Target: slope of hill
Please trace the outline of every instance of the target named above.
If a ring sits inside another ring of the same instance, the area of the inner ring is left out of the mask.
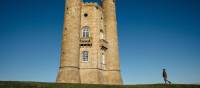
[[[50,83],[34,82],[29,82],[13,81],[0,81],[0,88],[200,88],[200,85],[182,85],[184,84],[180,85],[181,84],[167,85],[158,84],[148,85],[124,85],[120,86],[112,85],[98,85],[82,84],[66,84]]]

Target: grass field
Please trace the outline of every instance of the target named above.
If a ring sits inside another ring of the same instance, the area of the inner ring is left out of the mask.
[[[0,88],[200,88],[200,85],[187,85],[179,84],[167,85],[159,84],[143,85],[124,85],[120,86],[112,85],[97,85],[81,84],[64,84],[50,83],[34,82],[28,82],[12,81],[0,81]]]

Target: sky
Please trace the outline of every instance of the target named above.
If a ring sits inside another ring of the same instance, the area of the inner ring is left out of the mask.
[[[166,67],[169,79],[173,83],[180,83],[195,84],[200,83],[200,16],[200,0],[116,0],[117,10],[117,18],[119,41],[120,57],[121,71],[124,84],[148,84],[161,83],[163,82],[162,75],[162,69]],[[60,52],[63,26],[64,4],[64,0],[0,0],[0,80],[32,81],[49,82],[55,82],[60,62]],[[84,0],[88,2],[92,0]]]

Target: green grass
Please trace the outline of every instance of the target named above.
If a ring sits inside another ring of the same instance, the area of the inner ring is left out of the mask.
[[[51,83],[35,82],[29,82],[13,81],[0,81],[0,88],[200,88],[200,85],[187,85],[179,84],[167,85],[159,84],[143,85],[124,85],[120,86],[114,85],[98,85],[82,84],[65,84]]]

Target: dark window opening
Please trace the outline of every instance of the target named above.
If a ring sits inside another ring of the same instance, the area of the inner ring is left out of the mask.
[[[86,13],[85,12],[84,17],[88,17],[88,14]]]
[[[62,52],[63,56],[65,53],[66,52]]]
[[[96,5],[96,9],[99,9],[98,5],[97,7]]]

